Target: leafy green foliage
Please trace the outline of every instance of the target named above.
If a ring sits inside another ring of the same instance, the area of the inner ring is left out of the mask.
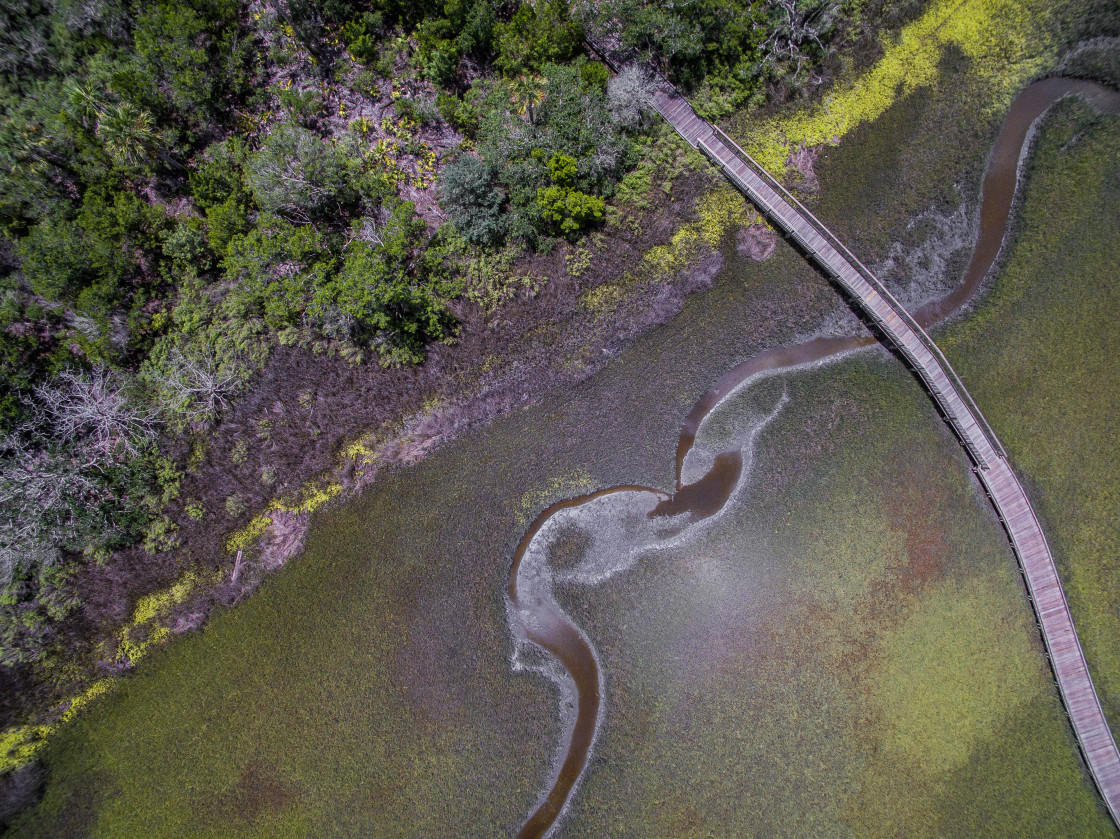
[[[194,270],[201,272],[205,271],[210,267],[212,254],[206,238],[204,226],[198,218],[190,217],[174,225],[164,236],[162,248],[164,255],[179,272]]]
[[[491,244],[501,241],[501,234],[534,245],[553,233],[574,234],[602,216],[603,198],[613,193],[615,181],[624,169],[629,143],[611,119],[602,89],[582,84],[581,65],[546,64],[541,78],[522,76],[512,82],[494,82],[479,99],[480,119],[476,143],[482,166],[459,158],[445,174],[457,188],[444,191],[444,205],[468,241]],[[493,210],[499,204],[496,189],[505,194],[504,215],[499,221]],[[563,165],[562,186],[549,174],[551,166]],[[473,192],[459,189],[460,183],[474,183]]]
[[[505,232],[502,206],[506,196],[497,184],[497,174],[491,166],[470,154],[462,154],[450,165],[445,168],[442,174],[441,196],[450,219],[464,239],[473,244],[483,246],[495,244],[501,241]]]
[[[488,0],[451,0],[443,5],[441,14],[426,12],[424,4],[417,4],[416,14],[420,15],[415,24],[415,35],[420,48],[420,62],[426,76],[440,86],[450,86],[455,82],[461,60],[465,57],[486,60],[493,54],[496,18],[496,4]]]
[[[564,0],[549,0],[538,4],[522,3],[507,24],[498,24],[496,31],[499,47],[495,64],[509,76],[538,72],[545,64],[568,61],[582,49],[583,29],[582,24],[570,16],[568,5]]]
[[[553,185],[536,190],[536,202],[541,206],[541,215],[547,220],[558,226],[561,233],[568,235],[578,232],[593,223],[603,220],[604,203],[602,198],[578,192],[569,185],[575,180],[579,169],[575,159],[564,155],[553,155],[548,162],[549,175]]]
[[[231,94],[244,94],[249,81],[249,65],[252,55],[252,43],[239,37],[239,20],[242,14],[241,3],[236,0],[192,0],[192,2],[161,2],[145,4],[135,23],[135,45],[137,66],[131,77],[137,93],[149,101],[171,108],[184,121],[197,127],[222,112],[222,99]]]
[[[369,12],[365,12],[360,17],[345,23],[342,28],[342,34],[347,50],[354,59],[363,63],[371,63],[377,59],[379,52],[380,31],[384,24],[383,15]]]
[[[207,209],[206,214],[209,231],[209,243],[214,252],[220,254],[225,254],[231,241],[235,236],[247,232],[250,228],[246,205],[235,196],[231,196],[220,204],[214,205]]]
[[[554,154],[546,166],[553,184],[538,190],[537,199],[543,217],[557,226],[562,234],[569,235],[579,232],[595,222],[602,220],[605,206],[602,199],[572,189],[570,185],[575,179],[578,169],[576,159],[560,154]]]
[[[604,63],[597,61],[590,61],[580,65],[580,78],[585,90],[605,92],[610,78],[610,72]]]
[[[399,202],[381,227],[370,231],[372,241],[358,240],[351,243],[340,272],[316,291],[311,310],[326,324],[345,325],[354,339],[375,349],[384,364],[396,365],[422,361],[424,344],[449,335],[453,321],[446,306],[444,269],[437,255],[423,249],[425,229],[410,202]]]
[[[34,293],[50,301],[71,300],[85,284],[91,276],[83,230],[77,222],[59,219],[46,221],[35,226],[29,234],[20,241],[19,249],[24,275]]]
[[[233,195],[244,201],[247,191],[244,181],[243,168],[248,158],[248,150],[244,142],[237,137],[214,144],[208,148],[197,166],[189,174],[190,191],[197,205],[204,210],[224,202]]]
[[[581,231],[594,222],[602,220],[604,209],[603,199],[560,186],[554,185],[539,190],[537,199],[544,218],[558,225],[561,233],[570,234]]]
[[[222,304],[226,312],[238,318],[261,317],[270,329],[279,330],[300,323],[307,300],[307,290],[330,274],[333,269],[332,260],[324,249],[322,235],[309,225],[295,225],[278,216],[264,216],[252,230],[231,240],[222,265],[232,288]]]
[[[248,179],[255,201],[263,210],[279,213],[298,221],[306,223],[332,214],[337,215],[353,208],[359,195],[352,185],[350,159],[338,145],[324,140],[298,125],[285,124],[270,133],[261,148],[251,157],[248,169]]]
[[[478,132],[480,115],[476,102],[468,99],[463,99],[447,93],[442,93],[437,96],[436,103],[438,111],[445,121],[453,128],[469,138],[473,138]]]
[[[234,138],[211,146],[196,169],[190,173],[190,189],[196,203],[205,212],[209,229],[209,243],[215,253],[224,254],[233,236],[247,232],[250,226],[248,217],[250,198],[243,171],[249,153],[243,142]]]

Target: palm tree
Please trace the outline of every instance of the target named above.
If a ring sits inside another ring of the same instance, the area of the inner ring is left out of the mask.
[[[106,152],[116,163],[130,167],[149,161],[159,140],[154,128],[154,119],[148,111],[140,109],[128,102],[108,106],[102,113],[97,126],[97,135],[101,138]]]
[[[69,108],[83,127],[88,129],[98,118],[101,113],[100,98],[95,91],[92,85],[75,80],[70,80],[63,86]]]
[[[530,124],[535,122],[534,106],[541,103],[545,98],[544,86],[547,82],[542,78],[526,74],[522,74],[512,81],[514,101],[519,105],[518,111],[522,116],[527,114]]]

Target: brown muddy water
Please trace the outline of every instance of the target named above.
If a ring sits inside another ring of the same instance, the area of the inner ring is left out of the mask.
[[[787,398],[784,393],[769,413],[756,419],[738,448],[708,455],[709,464],[694,450],[697,435],[707,418],[729,398],[759,380],[837,359],[876,342],[871,336],[817,338],[804,343],[768,350],[733,367],[702,395],[686,416],[676,447],[676,491],[670,495],[649,487],[625,485],[557,502],[540,513],[517,546],[507,588],[507,615],[515,643],[513,669],[539,673],[554,682],[560,694],[562,736],[548,784],[518,834],[518,839],[551,836],[579,784],[603,721],[603,673],[591,641],[559,605],[553,595],[553,583],[596,584],[633,565],[640,553],[672,545],[695,526],[718,515],[742,486],[750,465],[755,438],[779,413]],[[1053,105],[1066,96],[1078,95],[1101,113],[1120,114],[1120,93],[1092,82],[1058,77],[1032,83],[1015,99],[993,146],[982,185],[979,229],[973,255],[960,283],[948,294],[917,309],[913,315],[924,328],[935,326],[956,314],[971,301],[1001,252],[1017,190],[1020,172],[1036,122]],[[592,536],[574,568],[552,568],[549,548],[576,519]]]

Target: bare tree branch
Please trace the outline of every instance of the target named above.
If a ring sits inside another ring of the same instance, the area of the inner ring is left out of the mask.
[[[156,412],[142,408],[129,398],[123,385],[115,382],[104,366],[99,365],[88,374],[68,370],[60,373],[54,381],[34,387],[35,401],[28,404],[39,428],[31,430],[43,431],[41,420],[46,419],[46,425],[57,442],[75,441],[81,438],[89,438],[98,452],[107,455],[122,452],[134,457],[138,455],[143,445],[155,436]]]
[[[189,358],[176,348],[171,354],[171,369],[157,380],[167,399],[166,409],[185,418],[189,422],[210,422],[228,406],[227,398],[235,392],[242,382],[236,368],[222,367],[208,348],[195,358]]]

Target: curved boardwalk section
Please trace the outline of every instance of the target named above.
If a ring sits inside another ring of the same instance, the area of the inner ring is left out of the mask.
[[[1023,574],[1062,699],[1090,773],[1115,822],[1120,826],[1120,754],[1108,727],[1079,642],[1049,546],[1023,488],[1007,460],[1006,454],[951,366],[927,334],[870,271],[858,261],[828,229],[718,129],[698,117],[686,100],[664,81],[653,97],[656,110],[694,147],[703,152],[775,224],[784,230],[813,260],[835,280],[913,368],[977,466],[975,470],[1006,529]]]

